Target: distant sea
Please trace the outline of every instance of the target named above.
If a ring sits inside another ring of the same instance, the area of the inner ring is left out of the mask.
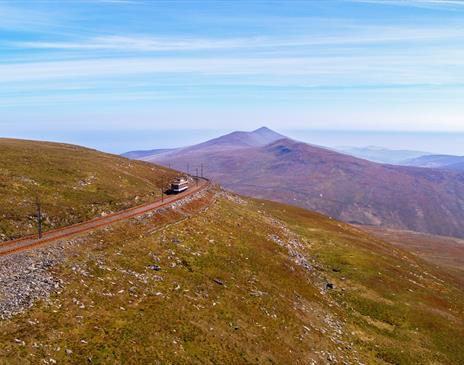
[[[314,144],[330,147],[344,146],[357,147],[376,146],[391,149],[421,151],[437,154],[443,154],[464,155],[464,132],[421,132],[359,131],[299,130],[287,130],[282,133],[295,139]]]
[[[392,149],[402,149],[447,154],[464,155],[464,132],[455,133],[447,132],[389,132],[367,131],[317,130],[295,130],[275,129],[276,131],[294,139],[317,145],[329,147],[350,146],[356,147],[377,146]],[[121,153],[134,150],[181,147],[202,142],[222,135],[231,132],[231,130],[187,130],[144,130],[71,132],[61,133],[57,131],[38,134],[33,133],[26,135],[8,135],[4,137],[46,140],[71,143],[77,144],[113,153]]]

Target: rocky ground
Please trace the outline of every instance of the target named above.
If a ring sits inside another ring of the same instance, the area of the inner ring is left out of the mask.
[[[2,257],[0,257],[0,319],[6,319],[20,313],[29,308],[39,299],[47,299],[52,292],[59,293],[65,283],[54,275],[54,269],[62,263],[67,257],[67,247],[79,245],[85,242],[88,235],[93,233],[89,233],[73,239],[61,240],[51,243],[44,247],[39,248]],[[170,205],[145,214],[139,217],[133,218],[134,220],[141,221],[166,211],[178,209],[185,205],[205,196],[206,192],[202,191],[192,196],[189,196]],[[103,229],[105,231],[111,231],[111,226]]]
[[[36,300],[40,298],[47,298],[52,291],[59,291],[63,284],[61,280],[57,279],[53,274],[53,268],[63,261],[63,251],[66,245],[72,244],[72,241],[58,243],[46,248],[41,248],[30,252],[26,252],[0,258],[0,318],[5,319],[10,317],[33,305]]]

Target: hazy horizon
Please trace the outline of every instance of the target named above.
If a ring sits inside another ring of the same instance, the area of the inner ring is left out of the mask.
[[[343,147],[362,147],[373,146],[396,150],[410,150],[436,154],[464,155],[464,133],[440,132],[368,131],[342,130],[278,129],[270,128],[295,140],[330,148]],[[161,130],[90,131],[70,134],[57,131],[47,134],[47,137],[42,137],[40,131],[24,132],[16,134],[12,133],[0,137],[51,141],[75,144],[111,153],[120,154],[128,151],[183,147],[205,141],[235,131],[223,129],[167,129]],[[250,131],[256,128],[251,128],[244,131]]]

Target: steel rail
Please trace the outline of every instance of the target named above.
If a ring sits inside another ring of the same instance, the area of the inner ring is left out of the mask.
[[[42,246],[48,243],[73,236],[125,220],[168,206],[176,202],[208,188],[211,184],[209,180],[205,178],[200,178],[202,183],[193,186],[185,192],[167,197],[162,200],[161,198],[155,201],[109,214],[103,217],[94,218],[87,221],[78,223],[68,226],[51,230],[43,233],[43,237],[39,240],[36,234],[18,239],[7,241],[0,243],[0,257]]]

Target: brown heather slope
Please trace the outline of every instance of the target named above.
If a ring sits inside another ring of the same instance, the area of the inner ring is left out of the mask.
[[[15,261],[20,262],[26,256],[31,260],[45,260],[47,273],[63,284],[49,297],[11,319],[0,321],[0,363],[9,364],[216,364],[350,364],[452,365],[464,363],[464,291],[446,280],[442,272],[418,258],[350,226],[303,209],[272,202],[246,199],[219,191],[212,191],[206,195],[181,207],[163,210],[160,214],[118,224],[85,237],[58,252],[63,262],[51,266],[47,250],[18,254]],[[41,266],[35,262],[25,275]],[[0,259],[0,267],[8,266],[6,259]],[[333,283],[333,289],[324,289],[327,282]],[[3,299],[0,280],[0,307]],[[18,282],[23,274],[16,273]]]
[[[440,235],[464,237],[464,173],[432,169],[378,164],[322,148],[288,139],[280,139],[267,145],[231,148],[231,144],[223,143],[227,148],[211,147],[208,143],[204,149],[199,145],[145,158],[143,160],[184,169],[188,162],[190,167],[204,164],[206,175],[226,187],[240,193],[253,196],[287,203],[317,211],[347,222],[424,232]]]
[[[35,197],[39,196],[42,206],[45,230],[56,228],[84,221],[112,211],[117,211],[151,201],[160,196],[161,184],[176,176],[177,172],[158,166],[139,161],[132,161],[122,157],[68,144],[0,138],[0,241],[21,237],[36,232],[36,216]]]
[[[362,229],[373,235],[385,240],[397,246],[405,249],[416,254],[425,260],[440,267],[445,271],[449,272],[464,289],[464,240],[451,237],[439,236],[411,231],[400,230],[396,230],[378,227],[358,226]]]

